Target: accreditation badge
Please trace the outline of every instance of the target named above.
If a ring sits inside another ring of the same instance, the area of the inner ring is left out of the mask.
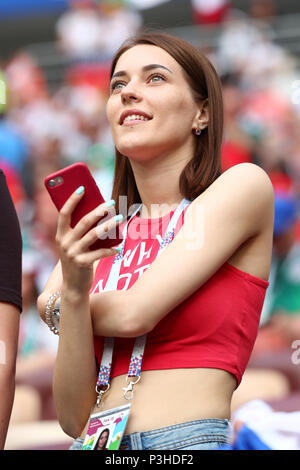
[[[96,412],[97,408],[96,406],[94,410],[95,412],[91,414],[87,431],[81,450],[118,450],[120,446],[123,437],[130,411],[131,403],[108,410]]]

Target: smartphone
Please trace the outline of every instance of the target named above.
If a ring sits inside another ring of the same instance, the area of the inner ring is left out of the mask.
[[[84,186],[85,190],[84,194],[72,213],[71,220],[71,227],[74,228],[81,218],[104,202],[105,201],[92,175],[86,164],[82,162],[78,162],[47,176],[44,180],[44,184],[54,204],[59,211],[74,191],[80,186]],[[102,248],[108,248],[119,245],[122,241],[122,235],[118,226],[112,231],[107,233],[104,238],[100,238],[90,246],[90,250]],[[94,227],[105,217],[95,222]]]

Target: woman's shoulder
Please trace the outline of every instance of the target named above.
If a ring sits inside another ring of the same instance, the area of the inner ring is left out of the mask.
[[[252,163],[241,163],[230,168],[223,173],[200,195],[192,201],[186,213],[186,217],[198,217],[200,212],[203,214],[206,213],[206,220],[213,218],[218,218],[231,223],[236,221],[238,226],[244,222],[255,235],[264,228],[273,224],[274,214],[274,192],[272,183],[268,175],[264,169],[257,165]]]
[[[213,198],[221,198],[232,202],[232,198],[238,199],[250,206],[253,205],[257,206],[264,205],[269,209],[274,203],[274,191],[272,183],[266,171],[259,166],[253,163],[240,163],[230,168],[223,173],[199,196],[195,200],[196,202],[200,202],[210,196]]]
[[[240,191],[242,193],[245,191],[260,191],[259,195],[269,197],[274,195],[272,183],[266,171],[258,165],[253,163],[245,162],[232,166],[220,175],[208,188],[209,191],[222,191],[226,190],[232,192]]]
[[[258,180],[264,180],[266,184],[268,184],[272,185],[271,181],[266,171],[260,166],[254,163],[246,162],[242,163],[240,163],[231,167],[221,174],[221,176],[224,175],[234,175],[238,175],[246,177],[252,177],[257,179]]]

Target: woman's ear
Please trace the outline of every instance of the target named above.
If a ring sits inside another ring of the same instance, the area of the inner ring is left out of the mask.
[[[202,130],[206,128],[208,124],[209,120],[209,119],[208,99],[205,100],[200,102],[198,107],[198,111],[194,122],[193,129],[200,130]]]

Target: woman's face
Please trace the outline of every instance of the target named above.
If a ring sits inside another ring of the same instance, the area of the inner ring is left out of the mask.
[[[101,435],[98,442],[98,446],[97,446],[100,450],[104,448],[106,445],[108,438],[108,432],[106,431],[104,431]]]
[[[169,154],[182,148],[188,151],[193,151],[195,139],[193,131],[198,125],[199,110],[186,79],[183,70],[173,57],[160,47],[149,45],[137,45],[123,53],[117,62],[111,82],[111,91],[107,106],[107,114],[116,148],[124,155],[133,159],[144,160],[160,155]]]

